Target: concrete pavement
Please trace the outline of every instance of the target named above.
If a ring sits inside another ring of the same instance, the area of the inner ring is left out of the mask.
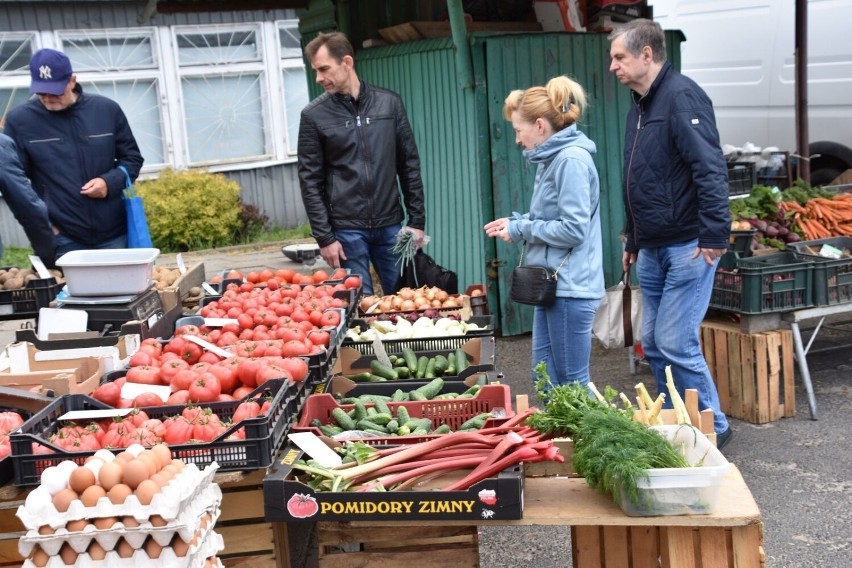
[[[797,415],[761,426],[731,419],[734,437],[723,453],[740,469],[762,512],[767,568],[852,567],[852,389],[852,356],[847,349],[808,356],[820,420],[810,421],[805,395],[797,371],[796,380]],[[486,568],[506,568],[531,565],[541,568],[562,568],[572,565],[569,527],[485,527],[480,530],[482,566]],[[288,261],[280,251],[281,243],[257,247],[237,247],[183,255],[188,263],[203,259],[208,278],[223,270],[234,268],[245,271],[267,268],[296,267],[307,271],[308,267]],[[640,379],[653,391],[653,380],[647,368],[639,366],[636,377],[630,375],[625,351],[606,351],[595,345],[591,363],[593,380],[600,387],[608,385],[629,394]],[[526,335],[497,339],[497,365],[515,394],[533,394],[529,373],[530,337]],[[0,321],[0,346],[14,340],[14,330],[24,321]],[[828,341],[852,343],[852,335],[830,333],[825,336]],[[313,566],[316,558],[309,556],[300,565]],[[159,262],[171,262],[175,255],[163,255]]]

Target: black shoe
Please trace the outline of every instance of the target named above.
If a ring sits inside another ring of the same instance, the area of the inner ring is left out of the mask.
[[[733,432],[729,424],[727,429],[723,432],[717,433],[716,438],[716,443],[717,449],[722,450],[725,445],[729,442],[733,435]]]

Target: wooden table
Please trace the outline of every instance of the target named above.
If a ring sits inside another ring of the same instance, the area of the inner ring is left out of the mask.
[[[657,567],[659,561],[664,568],[761,568],[764,564],[762,525],[760,511],[738,469],[733,465],[721,487],[717,511],[711,515],[648,517],[627,517],[611,499],[590,488],[583,478],[569,477],[526,478],[524,489],[524,515],[520,520],[476,523],[471,521],[441,521],[441,527],[459,527],[475,525],[542,525],[546,526],[571,525],[574,568]],[[399,527],[399,522],[342,522],[322,524],[334,525],[343,534],[352,535],[357,529],[369,534],[376,527]],[[351,565],[357,553],[341,553],[339,563]],[[424,521],[411,521],[404,525],[426,528],[435,524]],[[286,537],[286,523],[272,523],[280,526],[275,532],[277,537]],[[279,558],[278,567],[289,568],[289,559]],[[429,552],[419,552],[424,562]],[[366,560],[361,553],[360,566]]]

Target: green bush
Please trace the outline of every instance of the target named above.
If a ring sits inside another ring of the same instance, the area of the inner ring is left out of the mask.
[[[164,169],[156,180],[139,181],[135,185],[137,193],[142,196],[153,244],[165,252],[172,252],[212,248],[234,244],[245,231],[245,226],[241,218],[243,207],[240,198],[241,189],[238,183],[220,174],[214,174],[200,170],[180,171]]]

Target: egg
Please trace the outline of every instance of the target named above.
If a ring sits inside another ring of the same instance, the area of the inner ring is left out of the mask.
[[[150,505],[155,495],[159,493],[160,489],[159,485],[150,479],[146,479],[141,482],[136,489],[135,493],[139,501],[143,505]]]
[[[122,463],[118,461],[104,463],[99,472],[98,479],[100,485],[108,492],[112,487],[121,482],[123,467]]]
[[[97,480],[100,469],[104,464],[105,462],[98,458],[91,458],[82,466],[88,469],[94,474],[96,480]]]
[[[25,502],[25,508],[32,516],[40,516],[43,510],[52,503],[52,496],[46,488],[42,485],[32,490],[27,496]]]
[[[145,541],[144,548],[149,558],[154,559],[159,558],[163,547],[159,544],[151,537],[150,537]]]
[[[57,466],[50,466],[43,470],[41,477],[41,486],[45,488],[52,497],[60,491],[67,488],[67,478]]]
[[[120,539],[115,548],[120,558],[131,558],[135,550],[125,539]]]
[[[150,480],[157,484],[158,488],[162,488],[166,486],[170,480],[168,476],[162,472],[151,475]]]
[[[167,525],[169,523],[160,515],[152,515],[149,519],[150,523],[155,527],[162,527]]]
[[[39,527],[38,532],[39,535],[51,535],[55,533],[55,530],[49,525],[43,525]]]
[[[156,444],[151,448],[151,452],[157,456],[160,463],[160,469],[171,463],[172,457],[171,451],[166,445],[162,444]]]
[[[115,517],[102,517],[100,518],[96,518],[93,523],[96,529],[101,530],[108,530],[113,528],[118,519]]]
[[[44,550],[39,547],[34,549],[31,558],[31,560],[34,565],[39,568],[47,566],[50,559],[50,557]]]
[[[94,539],[89,546],[87,551],[91,559],[95,561],[100,560],[104,560],[106,555],[106,550]]]
[[[127,447],[125,451],[133,457],[137,457],[141,452],[145,450],[145,447],[138,443],[134,443]]]
[[[129,461],[124,466],[122,476],[122,482],[132,489],[136,489],[142,481],[149,479],[148,467],[144,461],[137,458]]]
[[[135,528],[141,525],[137,519],[131,515],[126,516],[122,517],[122,522],[125,528]]]
[[[80,499],[84,506],[89,507],[95,507],[97,504],[99,499],[106,496],[106,492],[100,485],[91,485],[83,491],[84,492],[80,495]]]
[[[181,471],[185,466],[186,465],[182,460],[178,459],[173,459],[170,463],[176,467],[178,471]]]
[[[74,490],[67,488],[54,495],[53,500],[53,504],[57,511],[62,512],[68,511],[69,507],[74,500],[79,499],[77,494]]]
[[[93,457],[98,458],[106,463],[113,461],[115,458],[115,454],[108,450],[104,449],[99,449],[101,450],[96,451]]]
[[[107,496],[112,504],[123,504],[128,496],[132,494],[132,490],[128,485],[121,483],[115,485],[107,492]]]
[[[87,519],[78,519],[80,520],[69,521],[66,525],[66,529],[70,532],[82,532],[89,523]]]
[[[177,534],[172,541],[171,545],[176,557],[185,557],[189,549],[189,544],[181,539]]]
[[[146,450],[138,455],[136,459],[141,461],[147,465],[148,469],[148,476],[156,474],[161,468],[159,463],[159,459],[150,450]]]
[[[69,487],[79,494],[81,494],[88,488],[96,483],[96,479],[94,473],[86,467],[78,467],[72,471],[69,477]]]
[[[59,554],[63,561],[67,565],[73,565],[76,563],[78,555],[76,551],[72,548],[70,544],[67,543],[62,545],[60,549]]]

